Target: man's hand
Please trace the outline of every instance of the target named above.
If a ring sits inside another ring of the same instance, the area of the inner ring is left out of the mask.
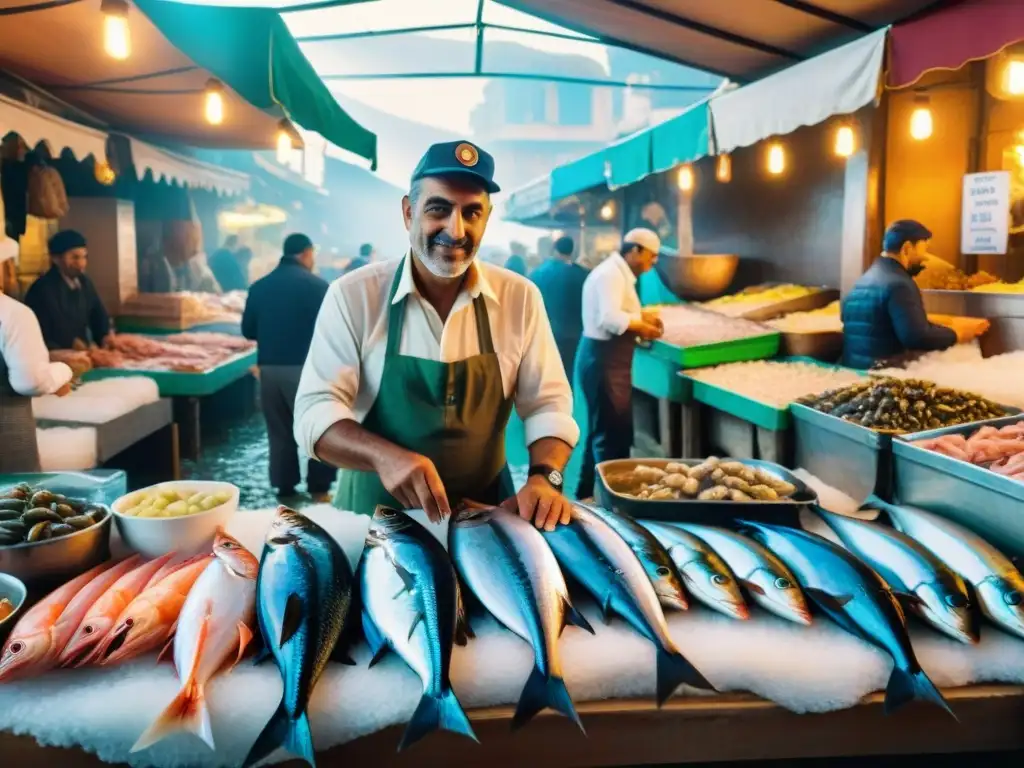
[[[71,382],[65,384],[57,390],[54,394],[59,397],[64,397],[71,393]]]
[[[423,509],[431,521],[436,523],[449,516],[451,512],[445,489],[433,462],[429,458],[395,446],[394,450],[384,452],[376,462],[375,469],[387,491],[406,509]]]
[[[644,340],[653,340],[661,337],[663,333],[663,329],[660,324],[660,319],[657,324],[645,322],[640,324],[639,325],[636,330],[637,334]]]
[[[517,495],[503,502],[502,506],[512,512],[517,512],[524,519],[528,521],[532,520],[538,529],[553,531],[558,524],[569,524],[572,506],[568,499],[545,479],[538,475],[530,477]]]

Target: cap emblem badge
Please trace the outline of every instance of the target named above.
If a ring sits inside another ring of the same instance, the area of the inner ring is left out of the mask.
[[[475,166],[479,160],[478,152],[475,147],[467,143],[462,143],[457,146],[455,154],[458,161],[463,165],[469,167]]]

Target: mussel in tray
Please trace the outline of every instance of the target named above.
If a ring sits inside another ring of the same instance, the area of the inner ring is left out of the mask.
[[[34,489],[26,484],[20,484],[0,492],[0,547],[12,546],[27,543],[33,543],[63,537],[91,527],[103,521],[108,513],[104,507],[69,498],[46,489]]]
[[[820,411],[867,428],[894,433],[916,432],[1005,416],[1006,412],[1003,407],[976,394],[938,386],[930,382],[914,379],[876,378],[865,382],[801,399],[797,402]]]

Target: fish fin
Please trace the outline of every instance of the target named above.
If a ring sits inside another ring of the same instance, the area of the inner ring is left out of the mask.
[[[424,622],[425,616],[423,610],[419,610],[414,618],[408,634],[408,639],[411,639],[417,627],[420,623]]]
[[[765,596],[765,590],[761,586],[750,580],[740,580],[740,582],[745,589],[752,594],[755,594],[761,596]]]
[[[252,662],[253,666],[259,666],[272,658],[273,656],[272,650],[268,644],[264,642],[261,647],[253,658]]]
[[[571,624],[587,631],[591,634],[596,634],[592,626],[586,618],[578,611],[567,597],[563,597],[564,610],[563,611],[563,620],[562,631],[566,625]]]
[[[461,734],[478,742],[474,731],[461,705],[452,689],[448,689],[438,695],[424,693],[410,721],[398,747],[399,753],[434,731],[443,730]]]
[[[613,605],[612,607],[613,596],[610,591],[603,600],[601,605],[603,620],[606,625],[610,623],[614,615]]]
[[[159,717],[139,738],[130,750],[132,753],[148,748],[174,733],[183,732],[190,732],[202,739],[211,750],[216,750],[203,686],[188,681],[182,689]]]
[[[832,595],[822,590],[814,588],[805,588],[804,592],[821,605],[832,610],[840,610],[852,600],[853,596],[848,594]]]
[[[528,723],[534,716],[546,707],[562,714],[574,722],[584,734],[586,733],[562,678],[548,675],[535,666],[521,694],[511,726],[513,731],[517,730]]]
[[[385,638],[365,609],[362,613],[362,624],[365,638],[371,652],[372,657],[368,667],[374,667],[386,654],[389,649],[389,646]]]
[[[889,714],[905,704],[915,699],[930,702],[943,709],[959,722],[957,717],[941,693],[922,669],[913,672],[894,666],[887,686],[884,705],[885,714]]]
[[[475,638],[475,634],[469,624],[467,607],[463,598],[464,590],[457,580],[457,618],[455,638],[454,641],[456,645],[463,646],[468,645],[469,638]]]
[[[682,683],[704,690],[716,690],[697,668],[678,651],[668,651],[659,647],[657,651],[656,669],[657,683],[657,703],[659,707],[669,698]]]
[[[253,632],[244,622],[240,621],[237,623],[238,635],[238,648],[237,655],[233,662],[228,669],[232,669],[240,662],[244,655],[246,650],[253,638]]]
[[[403,583],[403,587],[392,598],[396,599],[406,592],[411,592],[415,586],[415,578],[413,574],[396,562],[391,563],[401,579]]]
[[[279,647],[283,647],[288,640],[296,633],[302,620],[303,612],[302,599],[293,593],[288,596],[282,620],[282,626]]]
[[[331,654],[330,659],[335,662],[347,666],[356,666],[355,660],[351,657],[350,653],[352,645],[351,638],[346,636],[345,630],[336,642]]]
[[[315,755],[311,732],[306,711],[299,712],[293,720],[282,702],[255,742],[243,764],[243,768],[249,768],[262,760],[282,746],[291,754],[302,759],[310,765],[315,767]]]
[[[172,636],[165,644],[159,654],[156,663],[159,664],[163,662],[168,656],[171,651],[172,653],[174,642],[174,637]]]
[[[921,597],[911,592],[896,591],[892,590],[893,596],[900,602],[909,607],[913,607],[922,603]]]

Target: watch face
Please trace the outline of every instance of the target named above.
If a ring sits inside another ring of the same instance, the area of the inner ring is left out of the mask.
[[[562,473],[554,469],[548,476],[549,481],[553,485],[560,487],[563,483],[563,477]]]

